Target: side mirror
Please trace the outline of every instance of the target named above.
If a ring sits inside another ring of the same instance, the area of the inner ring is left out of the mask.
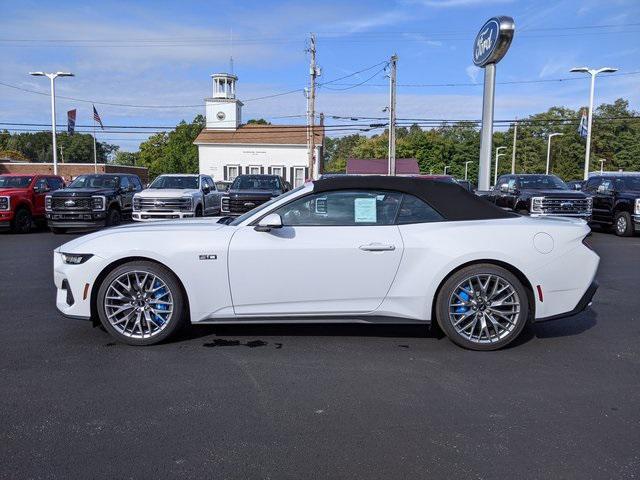
[[[260,220],[258,224],[253,229],[260,232],[268,232],[273,229],[277,229],[282,228],[282,220],[279,214],[275,213],[271,213],[266,216]]]
[[[203,193],[205,194],[209,194],[211,191],[210,187],[208,185],[204,185],[202,188]]]
[[[505,183],[500,185],[500,191],[503,193],[509,193],[510,191],[508,183]]]

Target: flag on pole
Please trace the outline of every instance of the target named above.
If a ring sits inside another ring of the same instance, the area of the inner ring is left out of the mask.
[[[578,131],[579,134],[582,138],[586,138],[588,134],[587,118],[586,111],[582,109],[582,116],[579,124]]]
[[[93,115],[94,121],[98,122],[98,123],[103,131],[104,129],[104,127],[100,117],[94,105],[93,107]]]
[[[70,110],[67,112],[68,126],[68,135],[73,135],[75,131],[76,115],[76,109],[72,109],[74,110]]]

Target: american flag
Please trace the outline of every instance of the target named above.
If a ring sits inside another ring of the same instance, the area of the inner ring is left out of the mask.
[[[578,129],[578,133],[582,138],[586,138],[588,133],[587,120],[586,110],[582,110],[582,114]]]
[[[98,123],[103,131],[104,129],[104,127],[100,117],[94,105],[93,108],[93,115],[94,121],[98,122]]]

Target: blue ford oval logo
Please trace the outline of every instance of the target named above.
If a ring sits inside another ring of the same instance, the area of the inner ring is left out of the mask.
[[[473,61],[476,66],[483,67],[490,63],[497,63],[506,53],[512,40],[515,27],[512,17],[501,16],[489,19],[481,28],[475,39],[473,47]]]

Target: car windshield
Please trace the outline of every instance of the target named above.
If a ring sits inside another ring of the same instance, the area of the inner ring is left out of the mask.
[[[640,175],[635,175],[631,176],[626,176],[621,178],[622,183],[624,190],[631,191],[640,191]]]
[[[564,190],[568,189],[567,185],[558,177],[551,175],[532,175],[528,176],[519,176],[518,179],[519,187],[522,189],[542,190],[553,189]]]
[[[158,176],[151,184],[148,188],[155,189],[199,189],[199,178],[194,176]]]
[[[87,188],[116,188],[118,180],[118,177],[101,175],[81,175],[74,180],[68,187],[72,189]]]
[[[244,175],[236,177],[231,186],[231,189],[240,190],[279,190],[279,184],[276,177],[271,176],[249,175]]]
[[[250,217],[262,210],[268,207],[272,204],[297,192],[302,189],[305,185],[303,184],[298,187],[272,199],[241,215],[236,218],[227,224],[233,226],[238,225]]]
[[[28,187],[32,180],[32,177],[16,176],[0,176],[0,188],[24,188]]]

